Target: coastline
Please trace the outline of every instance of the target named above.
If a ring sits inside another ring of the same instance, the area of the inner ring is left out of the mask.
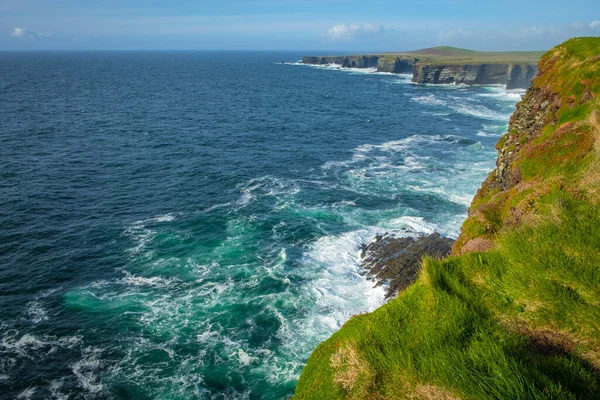
[[[538,71],[537,62],[541,53],[524,54],[515,53],[482,53],[459,49],[435,48],[407,53],[372,55],[322,56],[306,56],[302,58],[302,63],[312,65],[330,65],[342,68],[355,68],[360,69],[375,68],[377,72],[397,74],[412,74],[412,81],[421,84],[465,84],[470,85],[481,84],[485,85],[494,84],[506,85],[506,89],[527,89],[531,81]],[[455,55],[458,50],[462,51],[459,56]],[[470,56],[465,57],[464,52]]]
[[[298,383],[295,398],[378,398],[401,399],[410,398],[477,399],[516,398],[596,398],[600,388],[598,377],[600,362],[598,289],[600,282],[596,260],[599,217],[597,195],[600,185],[598,177],[598,137],[600,133],[598,95],[600,91],[600,38],[575,38],[553,49],[542,58],[538,75],[511,118],[508,131],[497,144],[498,156],[495,168],[481,186],[472,203],[451,255],[444,259],[424,257],[417,280],[397,297],[372,313],[355,316],[313,352]]]

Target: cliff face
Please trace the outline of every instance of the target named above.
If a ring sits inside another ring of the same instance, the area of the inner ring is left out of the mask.
[[[412,73],[413,66],[418,60],[414,58],[408,57],[383,57],[379,59],[377,68],[378,72],[383,72],[401,74],[405,74]]]
[[[538,68],[537,65],[529,64],[511,64],[509,68],[508,74],[508,78],[507,89],[524,88],[528,88],[532,80],[538,72]]]
[[[346,68],[377,68],[377,72],[398,73],[411,73],[413,64],[418,60],[412,57],[394,57],[373,55],[371,56],[307,56],[302,58],[302,63],[314,65],[327,65],[334,64]]]
[[[470,85],[475,84],[506,84],[508,89],[519,88],[528,88],[531,80],[537,71],[537,66],[526,64],[521,65],[509,64],[434,64],[418,63],[413,66],[413,82],[419,83],[440,84],[466,84]]]
[[[497,144],[498,154],[497,165],[484,182],[474,199],[451,256],[442,260],[427,258],[422,261],[417,281],[394,299],[374,312],[353,317],[336,333],[313,352],[298,383],[295,398],[300,399],[594,399],[600,398],[600,234],[600,38],[577,38],[554,48],[541,59],[538,74],[510,120],[509,131]],[[531,70],[513,66],[507,73],[517,79],[525,79]],[[374,266],[383,265],[386,261],[371,260]]]
[[[341,56],[306,56],[302,58],[302,63],[306,64],[315,65],[324,65],[333,64],[342,65],[343,61],[345,57]]]
[[[447,62],[429,62],[430,57],[418,54],[414,55],[398,55],[332,56],[312,56],[302,57],[303,64],[322,65],[335,64],[345,68],[377,68],[377,72],[398,73],[413,73],[413,82],[419,83],[438,84],[506,84],[508,89],[521,88],[528,88],[531,81],[537,72],[536,64],[525,63],[475,62],[451,60]]]

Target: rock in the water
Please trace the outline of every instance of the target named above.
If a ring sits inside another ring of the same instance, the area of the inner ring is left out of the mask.
[[[450,253],[454,240],[442,237],[437,233],[415,239],[410,237],[402,238],[396,238],[386,235],[376,237],[375,241],[364,247],[362,252],[363,258],[362,264],[367,274],[377,280],[379,284],[388,283],[387,298],[395,296],[416,281],[423,256],[444,257]]]

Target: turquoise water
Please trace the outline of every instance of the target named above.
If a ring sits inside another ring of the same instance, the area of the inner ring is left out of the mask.
[[[508,92],[500,87],[429,86],[411,84],[410,76],[297,65],[298,53],[221,53],[201,52],[109,53],[0,53],[0,239],[0,398],[275,399],[289,398],[304,364],[313,349],[353,315],[374,309],[384,303],[384,288],[376,288],[360,274],[360,246],[378,234],[417,235],[437,231],[456,238],[472,196],[495,163],[494,144],[503,133],[521,92]]]

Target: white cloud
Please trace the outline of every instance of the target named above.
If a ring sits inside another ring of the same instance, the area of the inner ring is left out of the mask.
[[[27,32],[28,31],[24,28],[22,28],[16,27],[18,28],[14,28],[10,35],[14,37],[16,37],[21,38],[26,36]]]
[[[18,28],[14,28],[10,35],[17,38],[26,38],[33,39],[37,37],[51,37],[54,35],[51,33],[40,33],[31,31],[25,28],[24,28],[16,27]]]
[[[354,38],[358,36],[380,33],[384,31],[383,25],[365,24],[352,24],[348,25],[344,24],[340,24],[332,27],[328,29],[327,35],[330,40],[349,40]]]
[[[600,20],[596,20],[594,21],[593,21],[589,23],[589,27],[593,29],[600,28]]]

